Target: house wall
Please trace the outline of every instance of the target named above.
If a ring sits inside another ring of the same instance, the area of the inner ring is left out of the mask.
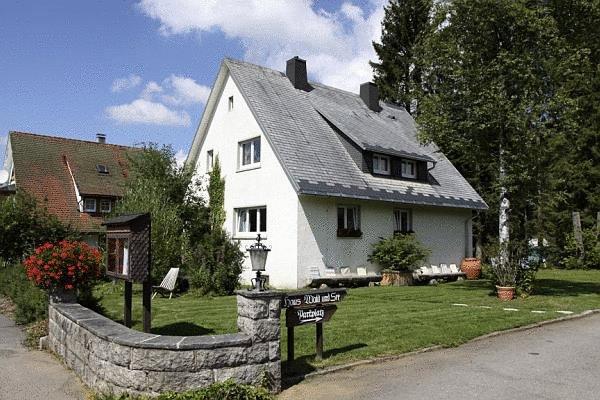
[[[235,234],[235,208],[267,206],[267,227],[266,244],[272,248],[267,260],[266,272],[269,276],[270,284],[279,288],[297,287],[296,276],[296,254],[297,232],[295,228],[297,223],[297,195],[276,156],[233,80],[227,76],[206,135],[201,145],[196,166],[197,174],[206,177],[207,165],[207,151],[212,149],[216,158],[218,154],[225,182],[225,206],[226,215],[225,228],[235,239],[239,239],[243,250],[255,241],[256,234],[242,236]],[[261,161],[260,168],[238,172],[238,142],[261,136]],[[242,275],[243,283],[248,284],[254,275],[251,270],[250,259],[246,258]],[[231,95],[234,99],[234,109],[229,111],[228,102]]]
[[[402,206],[395,204],[371,201],[358,201],[301,195],[298,208],[298,286],[304,286],[317,269],[322,276],[326,267],[335,267],[350,266],[354,272],[357,266],[366,266],[369,272],[379,271],[378,266],[368,263],[367,256],[372,252],[372,244],[376,243],[380,237],[392,236],[394,227],[393,210],[397,208],[413,209],[413,229],[418,239],[432,251],[427,263],[454,263],[459,264],[462,258],[471,253],[470,241],[471,233],[471,211],[451,208]],[[339,205],[359,205],[361,209],[361,229],[363,234],[361,238],[338,238],[336,233],[337,229],[337,207]]]

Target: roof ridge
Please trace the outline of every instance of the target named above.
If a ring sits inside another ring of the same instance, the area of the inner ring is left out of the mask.
[[[119,144],[107,143],[100,143],[96,141],[80,139],[67,138],[59,136],[43,134],[29,132],[17,131],[13,131],[9,131],[9,136],[13,134],[39,137],[49,139],[53,139],[61,141],[71,141],[88,143],[106,146],[116,147],[130,149],[139,149],[139,147],[123,145]]]

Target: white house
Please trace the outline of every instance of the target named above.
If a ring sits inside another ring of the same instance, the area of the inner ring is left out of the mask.
[[[286,73],[227,58],[222,63],[186,162],[195,165],[199,176],[208,172],[218,154],[225,180],[226,229],[247,248],[260,232],[272,250],[268,258],[266,270],[272,286],[280,288],[294,288],[306,286],[313,277],[326,275],[326,269],[348,267],[354,271],[360,266],[374,272],[378,267],[367,262],[373,243],[398,231],[414,231],[418,239],[431,250],[430,263],[459,263],[462,258],[472,254],[472,219],[474,211],[486,209],[486,203],[434,145],[421,146],[417,140],[414,120],[404,109],[379,101],[377,87],[369,82],[360,86],[360,95],[308,81],[305,61],[295,57],[287,62]],[[247,283],[252,276],[248,259],[241,279]]]

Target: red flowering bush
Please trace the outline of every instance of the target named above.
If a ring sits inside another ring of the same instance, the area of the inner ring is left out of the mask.
[[[37,286],[47,290],[64,289],[69,290],[88,285],[100,276],[102,271],[102,255],[100,251],[84,242],[62,240],[59,244],[46,243],[35,249],[34,253],[23,262],[27,277]]]

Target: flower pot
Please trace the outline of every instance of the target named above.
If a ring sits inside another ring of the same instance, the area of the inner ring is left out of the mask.
[[[477,258],[464,258],[461,263],[461,271],[465,273],[468,280],[475,280],[480,278],[481,274],[481,261]]]
[[[56,288],[50,292],[50,303],[54,304],[57,303],[77,303],[77,298],[76,292],[74,289],[68,290],[60,288]]]
[[[502,301],[509,301],[513,299],[514,297],[515,291],[515,287],[510,287],[496,286],[497,292],[497,297]]]
[[[412,272],[398,271],[382,271],[382,277],[381,286],[407,286],[413,284],[413,279]]]

